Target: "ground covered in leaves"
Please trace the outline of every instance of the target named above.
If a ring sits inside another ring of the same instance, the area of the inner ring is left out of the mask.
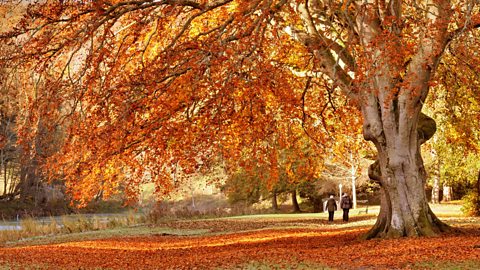
[[[187,229],[209,230],[199,235],[184,236],[167,233],[159,233],[143,236],[118,237],[98,240],[71,241],[45,245],[8,247],[0,248],[0,263],[11,268],[29,267],[55,269],[255,269],[259,268],[268,269],[318,269],[324,267],[336,269],[435,269],[460,264],[462,269],[468,268],[477,269],[480,265],[480,230],[479,219],[471,219],[459,226],[460,230],[439,237],[363,241],[358,238],[370,227],[364,223],[372,220],[358,218],[347,224],[340,223],[328,224],[324,220],[310,219],[292,219],[280,221],[258,219],[179,221],[166,223],[161,225],[178,230]]]

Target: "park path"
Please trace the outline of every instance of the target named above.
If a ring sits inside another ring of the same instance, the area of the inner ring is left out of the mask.
[[[415,263],[422,262],[463,261],[468,260],[480,262],[480,231],[471,231],[466,234],[445,235],[441,237],[362,241],[357,238],[365,232],[366,228],[318,229],[289,229],[268,229],[204,236],[185,236],[157,235],[146,237],[115,238],[102,240],[70,242],[49,245],[8,248],[0,248],[0,264],[35,266],[41,269],[96,269],[100,268],[121,269],[241,269],[240,265],[253,261],[268,262],[292,266],[304,263],[327,266],[340,269],[407,269]]]

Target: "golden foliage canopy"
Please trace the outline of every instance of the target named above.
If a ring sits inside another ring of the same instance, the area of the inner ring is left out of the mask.
[[[121,184],[129,194],[137,194],[139,184],[145,181],[155,181],[158,192],[168,192],[172,187],[171,179],[178,167],[188,173],[209,165],[219,159],[239,159],[245,146],[249,146],[251,156],[275,166],[272,156],[276,145],[294,143],[295,137],[287,129],[308,134],[320,154],[337,133],[358,132],[360,124],[358,108],[371,101],[372,93],[387,107],[404,94],[401,89],[410,89],[408,104],[423,101],[427,92],[412,70],[413,63],[438,64],[436,57],[443,51],[433,51],[424,59],[416,58],[424,47],[418,45],[428,41],[434,50],[458,35],[460,28],[474,29],[480,22],[478,7],[456,1],[439,0],[437,12],[449,21],[428,20],[431,13],[426,2],[388,1],[213,0],[48,1],[29,5],[23,18],[13,30],[0,34],[10,52],[2,60],[3,65],[21,67],[34,73],[25,83],[28,94],[28,113],[21,133],[27,141],[39,131],[33,123],[43,122],[51,130],[62,130],[64,142],[59,152],[47,158],[48,170],[67,180],[67,186],[76,199],[85,202],[100,190],[114,190]],[[376,82],[383,77],[389,77],[389,90],[385,90]],[[424,29],[432,29],[426,37]]]

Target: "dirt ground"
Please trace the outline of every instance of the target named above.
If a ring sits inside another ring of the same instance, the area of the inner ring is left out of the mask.
[[[211,228],[211,233],[199,236],[182,236],[158,234],[145,237],[112,238],[101,240],[74,241],[56,244],[7,248],[0,248],[0,264],[7,265],[11,268],[22,268],[26,266],[43,269],[255,269],[252,263],[261,262],[268,265],[273,265],[275,269],[303,267],[307,269],[323,266],[335,269],[399,269],[422,268],[421,263],[427,263],[423,266],[470,261],[475,266],[480,266],[480,227],[476,226],[465,227],[460,231],[436,237],[387,240],[359,240],[359,236],[367,231],[367,226],[342,226],[322,224],[306,228],[309,224],[315,225],[315,220],[287,222],[283,228],[272,228],[269,221],[253,222],[240,221],[180,222],[167,224],[172,227],[199,228]]]

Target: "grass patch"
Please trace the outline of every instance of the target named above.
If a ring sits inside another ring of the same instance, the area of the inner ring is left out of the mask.
[[[0,262],[0,270],[9,270],[16,269],[33,270],[37,270],[53,268],[51,266],[44,264],[26,265],[11,263],[6,263]]]
[[[91,231],[64,234],[40,236],[22,239],[14,242],[10,242],[5,245],[9,247],[14,246],[31,246],[38,245],[57,244],[67,242],[94,240],[121,237],[127,237],[157,235],[171,235],[182,236],[203,235],[208,233],[208,230],[204,229],[177,229],[156,227],[140,226],[135,227],[129,227]]]
[[[310,219],[308,218],[314,219],[318,218],[327,217],[327,213],[292,213],[288,214],[267,214],[245,215],[235,216],[229,217],[217,218],[218,220],[239,219]]]
[[[461,217],[465,216],[461,210],[462,205],[460,204],[445,204],[441,203],[443,204],[430,204],[430,207],[435,214],[439,217]]]
[[[294,270],[292,269],[307,270],[313,269],[320,270],[330,270],[336,268],[332,268],[314,263],[304,262],[297,263],[287,262],[283,263],[279,262],[280,263],[270,262],[254,261],[236,266],[235,269],[248,270]],[[468,261],[452,262],[446,261],[448,262],[427,262],[417,263],[406,267],[407,269],[440,270],[476,270],[480,269],[480,261]],[[223,268],[219,268],[216,270],[228,270]]]
[[[412,269],[422,269],[443,270],[476,270],[480,269],[480,261],[467,261],[453,262],[449,261],[441,262],[435,261],[437,262],[424,262],[413,265]]]
[[[313,269],[320,270],[328,270],[333,269],[328,267],[313,263],[303,262],[298,263],[286,262],[267,262],[254,261],[244,264],[238,265],[233,269],[250,270],[305,270],[309,270]],[[216,270],[226,270],[232,268],[220,268]]]
[[[246,215],[233,216],[229,217],[224,217],[224,219],[249,219],[253,218],[272,219],[291,219],[306,218],[304,219],[313,218],[327,218],[329,214],[325,213],[286,213],[284,214],[268,214]],[[442,217],[461,217],[465,216],[461,210],[462,205],[457,202],[457,203],[430,204],[431,209],[437,216]],[[376,205],[371,205],[373,206],[368,206],[368,213],[365,212],[366,207],[359,207],[356,209],[351,209],[350,213],[350,217],[361,216],[375,215],[379,213],[380,206]],[[342,212],[340,211],[336,211],[336,216]]]

